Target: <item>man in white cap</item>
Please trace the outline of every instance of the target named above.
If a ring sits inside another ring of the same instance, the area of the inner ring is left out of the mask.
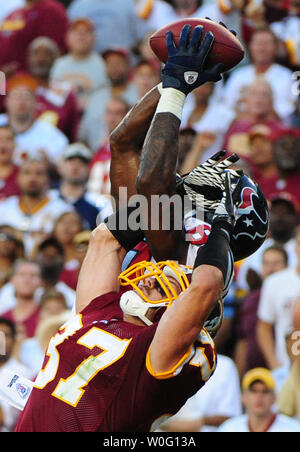
[[[61,178],[61,182],[58,195],[66,201],[71,204],[84,220],[88,229],[92,230],[112,212],[111,204],[108,198],[102,195],[88,192],[86,188],[89,175],[89,167],[92,156],[92,151],[83,144],[78,142],[67,146],[62,155],[62,158],[58,168]]]

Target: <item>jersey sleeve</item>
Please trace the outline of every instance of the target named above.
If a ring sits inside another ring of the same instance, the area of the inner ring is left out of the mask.
[[[169,379],[177,376],[182,372],[186,365],[192,366],[200,370],[204,381],[208,380],[214,371],[216,366],[216,356],[214,350],[214,342],[208,333],[203,328],[196,343],[190,346],[188,350],[169,371],[160,373],[155,371],[151,365],[150,354],[150,347],[148,348],[146,358],[146,368],[150,375],[159,380]]]

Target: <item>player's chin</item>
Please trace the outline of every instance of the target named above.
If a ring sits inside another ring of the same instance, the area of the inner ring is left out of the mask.
[[[166,310],[166,307],[162,306],[162,307],[156,309],[156,311],[153,319],[153,323],[155,323],[159,322],[162,316]]]

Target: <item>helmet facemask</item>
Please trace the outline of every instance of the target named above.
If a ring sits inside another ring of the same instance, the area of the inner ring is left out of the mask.
[[[179,296],[178,291],[174,288],[174,283],[180,287],[181,291],[185,291],[190,285],[188,274],[191,274],[193,268],[182,265],[180,265],[173,261],[163,261],[156,264],[147,261],[143,261],[130,267],[119,275],[119,282],[121,286],[131,286],[132,290],[127,291],[121,296],[120,305],[124,313],[138,317],[147,325],[153,324],[146,316],[149,308],[169,307],[174,300]],[[157,291],[161,293],[161,298],[153,300],[142,287],[142,286],[148,278],[154,278],[154,286]]]

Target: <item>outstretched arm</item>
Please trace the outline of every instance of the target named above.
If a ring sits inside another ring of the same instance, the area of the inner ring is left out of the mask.
[[[233,277],[233,262],[230,241],[237,216],[234,207],[232,188],[229,173],[226,177],[225,187],[222,200],[218,207],[214,216],[211,233],[206,244],[199,250],[195,261],[191,284],[187,290],[180,295],[164,313],[159,323],[150,347],[149,356],[151,367],[157,375],[169,372],[176,367],[187,354],[191,352],[191,348],[216,304],[226,293]],[[239,190],[238,185],[234,190]]]
[[[145,219],[143,226],[146,238],[152,253],[156,260],[171,259],[178,260],[180,255],[184,252],[185,243],[181,239],[182,233],[182,229],[176,231],[175,224],[176,220],[182,221],[182,208],[176,209],[176,203],[172,204],[169,199],[176,193],[176,173],[178,153],[178,139],[180,124],[180,119],[172,113],[163,112],[161,113],[156,113],[152,123],[143,148],[137,182],[137,189],[139,194],[145,196],[147,203],[147,211],[142,213],[142,219]],[[159,206],[159,199],[162,195],[166,195],[165,201]],[[169,224],[164,224],[164,218],[168,217]],[[156,230],[150,225],[157,224]]]
[[[182,239],[182,229],[174,226],[180,224],[183,217],[183,210],[179,203],[170,198],[176,194],[176,176],[178,157],[178,142],[182,111],[187,94],[197,87],[207,82],[221,80],[220,72],[223,66],[218,64],[212,69],[204,70],[204,64],[215,38],[211,33],[207,33],[203,41],[200,45],[204,27],[196,26],[190,39],[191,25],[185,25],[182,30],[177,49],[174,43],[172,33],[167,31],[166,38],[168,53],[168,60],[163,71],[162,83],[163,89],[157,108],[143,147],[137,181],[137,191],[147,199],[147,208],[143,214],[145,235],[153,255],[157,260],[174,259],[184,263],[188,246]],[[170,223],[166,225],[163,219],[164,211],[168,213]],[[158,198],[165,195],[165,201],[159,207]],[[154,219],[158,227],[151,227]]]
[[[139,243],[143,238],[143,231],[130,229],[128,222],[128,218],[135,209],[134,207],[127,206],[111,215],[92,232],[88,250],[81,268],[77,286],[76,297],[76,312],[82,311],[93,299],[107,293],[112,292],[119,291],[119,286],[118,277],[121,271],[122,262],[127,252]],[[126,226],[124,228],[124,221]]]
[[[115,200],[118,208],[119,204],[119,187],[126,187],[128,191],[128,198],[136,193],[136,182],[138,170],[140,162],[140,156],[143,144],[157,106],[160,96],[160,84],[146,94],[129,112],[119,125],[112,133],[110,137],[111,159],[111,168],[110,172],[111,184],[111,193]]]
[[[76,293],[76,313],[80,312],[95,298],[110,292],[119,290],[118,277],[121,270],[121,265],[126,253],[126,252],[109,230],[104,223],[101,223],[92,233],[87,253],[82,265],[79,276]]]

